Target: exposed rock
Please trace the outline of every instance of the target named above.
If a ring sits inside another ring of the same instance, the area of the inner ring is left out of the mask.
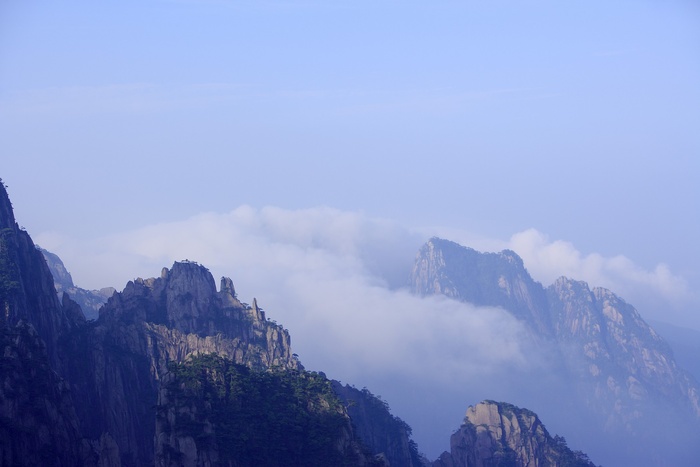
[[[0,308],[3,312],[0,317],[8,327],[13,327],[21,320],[31,323],[45,343],[49,359],[53,368],[60,372],[60,361],[57,348],[59,336],[80,324],[67,317],[60,303],[54,287],[54,282],[43,255],[38,251],[29,235],[16,224],[9,199],[4,185],[0,182],[0,272]]]
[[[217,292],[210,271],[194,262],[178,262],[170,269],[164,268],[159,278],[131,280],[123,291],[112,296],[102,309],[99,319],[70,334],[64,341],[65,354],[73,361],[67,373],[74,393],[82,400],[91,402],[77,408],[86,437],[96,438],[109,432],[120,449],[122,465],[141,465],[154,462],[153,444],[143,440],[152,440],[156,429],[153,408],[156,404],[159,385],[170,362],[184,362],[190,355],[217,354],[238,363],[261,369],[276,366],[289,369],[301,369],[300,363],[291,354],[289,333],[280,326],[261,318],[260,311],[243,304],[231,295],[232,286],[229,278],[221,281],[231,286]]]
[[[411,279],[412,292],[423,295],[440,294],[477,305],[498,306],[510,312],[529,328],[535,342],[539,341],[561,368],[555,368],[566,379],[573,379],[576,393],[563,395],[595,417],[598,425],[591,431],[605,433],[599,442],[613,444],[616,436],[627,445],[642,443],[643,448],[630,449],[629,455],[636,456],[643,450],[658,447],[656,454],[661,459],[676,451],[682,457],[700,454],[687,439],[700,422],[700,408],[697,383],[676,365],[672,352],[660,336],[645,322],[634,308],[609,290],[598,288],[590,289],[586,283],[562,277],[546,288],[531,279],[519,258],[513,252],[481,253],[449,241],[433,238],[423,246],[417,256]]]
[[[161,278],[131,281],[123,292],[110,298],[97,321],[87,322],[79,305],[66,294],[59,303],[52,275],[41,252],[36,248],[28,234],[17,227],[4,186],[0,190],[0,302],[3,311],[0,324],[6,336],[22,323],[37,331],[32,345],[41,345],[49,361],[45,366],[19,352],[10,352],[10,361],[18,367],[4,365],[0,374],[8,387],[29,387],[28,394],[39,387],[39,397],[27,401],[45,400],[50,414],[35,423],[29,419],[27,427],[37,427],[36,433],[23,437],[7,436],[0,443],[0,450],[15,459],[30,445],[43,446],[76,459],[63,465],[147,465],[153,463],[153,445],[158,385],[170,361],[183,362],[188,356],[214,352],[251,367],[301,369],[298,360],[291,355],[289,334],[282,327],[265,320],[262,310],[238,302],[231,279],[222,279],[223,289],[217,293],[210,272],[196,263],[182,262],[162,271]],[[4,411],[8,421],[23,417],[12,407]],[[41,381],[17,378],[24,372],[33,376],[40,369]],[[72,280],[67,273],[57,275],[65,286],[71,287]],[[35,457],[27,456],[24,465],[39,465],[43,462],[31,462]],[[82,438],[93,441],[78,442]]]
[[[419,455],[417,447],[410,437],[412,429],[404,421],[390,413],[387,403],[378,398],[365,388],[360,390],[348,385],[343,385],[337,381],[333,381],[333,388],[335,392],[345,405],[353,424],[355,435],[373,452],[381,454],[390,466],[419,467],[424,463]]]
[[[453,434],[450,441],[451,451],[444,453],[433,463],[433,467],[494,467],[498,466],[531,467],[551,467],[566,466],[595,467],[583,453],[571,451],[567,446],[564,439],[556,436],[552,438],[534,412],[504,403],[486,401],[468,408],[463,424],[458,431]]]
[[[75,286],[71,275],[66,268],[62,260],[55,254],[44,249],[39,248],[45,259],[53,277],[56,290],[59,297],[66,293],[78,304],[87,319],[96,319],[99,315],[99,310],[116,291],[113,287],[107,287],[97,290],[88,290]]]
[[[419,251],[412,271],[410,283],[413,293],[420,295],[441,294],[462,301],[485,306],[499,306],[511,312],[518,318],[528,323],[535,330],[537,335],[551,333],[551,325],[545,293],[541,285],[532,279],[525,268],[521,259],[513,251],[505,250],[500,253],[482,253],[446,240],[432,238]]]
[[[578,351],[576,355],[587,363],[580,368],[580,378],[592,384],[594,397],[588,396],[591,407],[604,410],[608,407],[615,407],[618,417],[612,417],[607,413],[609,430],[624,428],[627,423],[641,416],[643,408],[640,404],[658,401],[675,402],[700,418],[700,404],[697,385],[688,374],[678,368],[668,345],[641,317],[635,308],[625,302],[610,291],[602,288],[589,289],[586,283],[561,277],[546,290],[555,327],[555,339]]]

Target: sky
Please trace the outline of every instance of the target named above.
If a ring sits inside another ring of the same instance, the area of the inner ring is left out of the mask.
[[[113,2],[1,0],[0,5],[0,176],[8,187],[18,221],[40,245],[61,256],[78,287],[121,289],[131,278],[159,276],[160,268],[182,258],[200,262],[218,276],[231,277],[243,302],[256,298],[268,315],[290,329],[293,346],[306,366],[380,394],[413,426],[423,450],[440,453],[418,426],[429,413],[409,412],[414,403],[392,381],[436,380],[444,387],[463,386],[476,378],[495,383],[469,389],[469,396],[489,398],[504,367],[538,367],[538,356],[522,348],[519,324],[500,311],[480,309],[435,298],[419,299],[402,290],[419,246],[434,234],[483,251],[516,250],[535,279],[547,286],[561,274],[614,290],[646,317],[700,330],[700,51],[700,4],[694,1],[509,1],[483,2],[142,0]],[[453,424],[440,433],[445,443],[471,401],[465,397],[442,410],[457,410]]]

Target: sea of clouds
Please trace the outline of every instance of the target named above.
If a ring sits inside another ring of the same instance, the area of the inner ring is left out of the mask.
[[[324,371],[329,377],[369,389],[385,398],[396,413],[411,424],[420,447],[432,459],[448,447],[450,432],[458,427],[467,406],[486,398],[505,400],[545,413],[556,428],[559,422],[545,389],[567,384],[549,373],[547,352],[532,346],[521,323],[501,309],[475,306],[439,297],[417,297],[408,291],[408,279],[417,250],[433,234],[484,251],[515,250],[535,279],[546,285],[562,275],[612,289],[626,298],[651,295],[661,302],[685,299],[689,294],[686,282],[662,264],[648,272],[622,256],[607,258],[595,253],[582,254],[570,242],[549,239],[535,228],[514,234],[507,240],[481,238],[470,233],[442,228],[408,228],[390,220],[325,207],[295,210],[242,206],[227,213],[204,213],[181,221],[151,225],[78,244],[55,233],[37,234],[37,243],[62,257],[76,284],[84,288],[111,286],[121,290],[129,279],[159,276],[161,267],[170,267],[174,261],[187,259],[207,266],[216,278],[231,277],[240,300],[250,303],[255,297],[268,316],[291,331],[292,348],[309,370]]]

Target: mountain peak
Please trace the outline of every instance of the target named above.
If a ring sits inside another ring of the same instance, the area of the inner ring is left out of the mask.
[[[550,332],[550,319],[546,311],[546,299],[543,287],[533,280],[525,268],[522,260],[513,250],[504,250],[499,253],[482,253],[471,248],[462,246],[454,242],[433,237],[419,250],[411,275],[410,284],[413,293],[420,295],[442,294],[451,298],[481,306],[492,306],[501,307],[510,311],[518,318],[531,324],[535,330],[544,335]]]
[[[480,465],[533,465],[594,467],[587,456],[579,452],[570,451],[563,437],[551,437],[543,424],[534,412],[506,403],[487,400],[468,408],[462,427],[451,436],[451,451],[443,453],[438,460],[433,463],[433,467]]]
[[[0,178],[0,229],[11,228],[15,226],[15,221],[12,204],[9,198],[4,182]]]

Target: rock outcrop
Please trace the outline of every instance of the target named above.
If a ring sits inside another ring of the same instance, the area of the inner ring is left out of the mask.
[[[433,463],[433,467],[493,467],[502,466],[525,467],[594,467],[585,454],[569,450],[563,437],[551,437],[545,427],[534,412],[507,404],[490,401],[486,401],[468,408],[463,425],[452,436],[450,442],[450,452],[445,452]]]
[[[521,258],[514,251],[506,250],[499,253],[482,253],[446,240],[433,238],[422,247],[417,255],[411,275],[410,283],[412,291],[419,295],[441,294],[457,300],[480,305],[502,307],[530,325],[537,335],[547,335],[552,333],[552,325],[550,315],[547,310],[547,297],[541,285],[533,280],[525,268]]]
[[[403,420],[391,414],[387,403],[380,399],[365,388],[361,390],[349,385],[343,385],[337,381],[333,381],[333,390],[344,404],[351,419],[355,434],[363,444],[373,452],[383,455],[391,466],[414,467],[419,467],[423,465],[423,460],[419,454],[417,446],[410,438],[412,430]]]
[[[60,298],[65,293],[78,304],[87,319],[97,319],[100,309],[106,302],[116,291],[113,287],[107,287],[97,290],[88,290],[75,286],[71,275],[66,268],[62,260],[55,254],[44,249],[39,248],[44,257],[53,277],[57,294]]]
[[[571,381],[572,393],[561,395],[570,399],[570,405],[583,408],[595,418],[597,425],[590,430],[601,433],[601,443],[610,441],[614,437],[625,437],[625,444],[641,443],[647,449],[664,445],[657,454],[660,458],[671,456],[674,452],[700,454],[688,441],[691,431],[700,426],[700,402],[697,382],[677,366],[670,348],[658,334],[643,320],[635,308],[610,291],[602,288],[590,289],[586,283],[562,277],[546,288],[531,278],[519,257],[512,251],[497,253],[481,253],[446,240],[433,238],[422,247],[417,256],[410,280],[412,291],[421,295],[440,294],[477,305],[501,307],[523,322],[529,330],[533,342],[541,344],[556,365],[562,379]],[[636,455],[641,449],[635,449],[629,455]]]
[[[170,362],[181,363],[193,355],[216,354],[235,362],[259,369],[274,367],[299,370],[302,366],[291,353],[289,334],[282,327],[265,319],[260,308],[243,304],[235,297],[230,279],[223,278],[221,291],[217,292],[210,271],[194,262],[182,262],[162,270],[160,277],[130,281],[123,291],[112,296],[102,309],[98,321],[90,322],[65,337],[62,351],[72,363],[66,370],[66,377],[72,384],[71,390],[81,400],[90,402],[76,407],[85,435],[94,439],[108,432],[119,448],[123,465],[141,465],[154,463],[153,442],[155,429],[155,414],[152,409],[156,404],[160,382],[166,373]]]
[[[63,360],[60,354],[60,337],[78,328],[85,320],[79,309],[66,312],[57,297],[50,272],[41,254],[34,245],[29,235],[17,225],[4,185],[0,182],[0,348],[2,352],[0,358],[0,465],[89,465],[94,458],[93,446],[82,438],[73,398],[67,381],[62,378]]]
[[[306,372],[291,350],[288,330],[269,320],[254,298],[252,307],[238,300],[231,278],[222,278],[218,292],[211,274],[206,268],[190,261],[176,262],[171,269],[163,268],[160,277],[130,281],[121,293],[114,293],[100,310],[97,320],[86,320],[79,303],[64,292],[60,301],[46,260],[26,232],[17,226],[7,194],[0,180],[0,420],[0,465],[93,466],[106,467],[155,465],[261,465],[257,459],[278,459],[265,465],[324,465],[327,459],[334,465],[387,466],[385,461],[364,448],[355,436],[346,411],[324,375]],[[65,268],[56,274],[68,290],[73,282]],[[279,462],[280,457],[290,453],[298,456]],[[230,451],[237,445],[242,451]]]

